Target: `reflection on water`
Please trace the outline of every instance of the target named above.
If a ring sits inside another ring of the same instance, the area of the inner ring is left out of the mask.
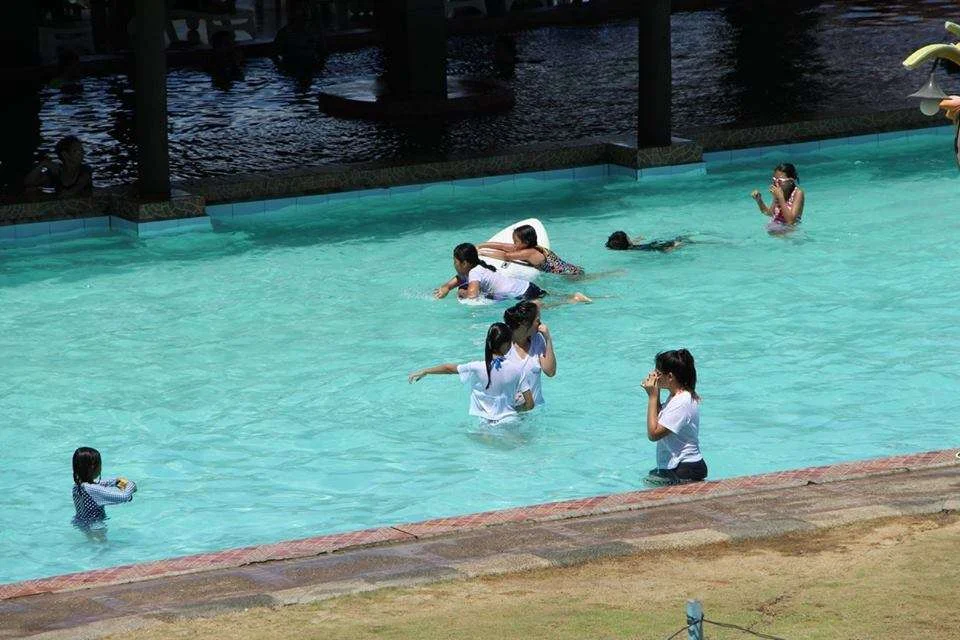
[[[284,77],[267,58],[247,61],[243,77],[219,88],[202,69],[171,69],[168,80],[171,168],[173,180],[375,160],[418,159],[453,154],[473,154],[509,146],[632,133],[637,115],[637,30],[633,21],[588,27],[553,27],[515,33],[516,61],[508,81],[516,92],[516,106],[508,113],[439,123],[431,121],[415,126],[338,119],[318,112],[316,94],[323,86],[382,73],[380,50],[373,48],[330,55],[326,68],[309,80]],[[908,72],[899,64],[908,53],[922,44],[947,40],[942,21],[960,14],[949,0],[928,0],[922,3],[746,0],[714,11],[679,13],[673,16],[674,125],[679,131],[714,125],[772,123],[827,113],[852,113],[912,107],[905,97],[919,86],[922,74]],[[135,178],[132,88],[126,75],[84,78],[84,92],[68,96],[53,88],[20,91],[20,99],[7,103],[0,147],[0,186],[9,193],[13,176],[21,175],[41,151],[48,151],[59,137],[71,132],[83,138],[98,187],[131,181]],[[500,76],[495,34],[450,38],[448,72]]]

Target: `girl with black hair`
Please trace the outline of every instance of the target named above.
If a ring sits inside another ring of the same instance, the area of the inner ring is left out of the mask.
[[[609,236],[605,246],[609,249],[614,250],[629,250],[648,251],[669,252],[685,244],[692,242],[687,236],[679,236],[670,240],[656,240],[648,242],[638,242],[644,238],[639,236],[635,239],[631,239],[625,231],[619,230],[614,232]]]
[[[699,445],[700,398],[696,391],[697,378],[694,359],[687,349],[660,352],[655,359],[655,369],[649,373],[641,384],[648,395],[646,422],[648,439],[657,443],[657,468],[651,470],[646,480],[650,485],[676,484],[704,480],[708,473]],[[662,404],[660,398],[660,390],[668,390],[667,402]]]
[[[456,275],[438,288],[435,292],[435,297],[439,299],[445,297],[452,289],[457,289],[458,298],[467,299],[474,299],[482,297],[496,300],[511,299],[536,299],[544,296],[545,292],[534,284],[497,273],[496,268],[480,259],[477,249],[473,244],[463,243],[454,248],[453,263]]]
[[[471,387],[471,396],[469,413],[493,423],[516,416],[518,412],[528,411],[534,407],[534,401],[529,382],[522,365],[505,357],[512,344],[512,332],[505,323],[494,323],[489,328],[486,336],[484,360],[459,364],[447,363],[423,369],[409,374],[408,381],[413,383],[430,374],[459,374],[460,380]]]
[[[58,141],[55,147],[55,152],[59,162],[55,161],[48,157],[44,157],[41,161],[24,179],[24,184],[29,190],[41,187],[52,187],[57,195],[61,197],[86,197],[92,195],[92,170],[87,164],[83,163],[84,151],[82,142],[75,136],[70,135],[65,137]]]
[[[538,245],[538,236],[535,228],[530,225],[522,225],[515,228],[512,234],[513,244],[494,242],[485,242],[478,245],[478,249],[487,250],[491,256],[510,261],[527,263],[541,271],[558,275],[581,276],[585,275],[585,270],[579,266],[564,260],[551,250]]]
[[[545,403],[541,391],[541,373],[551,377],[556,376],[557,362],[552,337],[548,327],[541,322],[541,308],[536,302],[522,301],[504,311],[504,323],[513,331],[512,344],[506,358],[517,361],[524,369],[530,383],[534,401],[537,407]]]
[[[437,299],[443,298],[453,289],[458,289],[458,299],[473,299],[486,298],[494,300],[535,300],[545,296],[546,292],[535,284],[497,273],[496,268],[480,259],[476,246],[469,243],[463,243],[455,247],[453,254],[453,264],[456,272],[455,276],[435,290],[434,294]],[[589,298],[580,293],[574,293],[569,302],[591,302]]]
[[[87,528],[92,524],[104,521],[107,517],[104,506],[110,504],[117,504],[131,501],[137,489],[135,483],[122,477],[99,479],[102,465],[99,451],[89,447],[80,447],[74,451],[72,462],[74,483],[72,494],[76,512],[72,523],[82,528]]]
[[[755,190],[750,194],[763,214],[772,218],[771,222],[767,226],[768,233],[779,234],[791,231],[795,226],[801,222],[804,204],[804,192],[798,186],[799,180],[797,171],[794,165],[790,163],[781,163],[775,167],[769,189],[773,197],[773,201],[768,208],[764,202],[759,190]]]

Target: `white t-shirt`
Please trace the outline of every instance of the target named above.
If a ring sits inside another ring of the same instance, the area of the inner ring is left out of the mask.
[[[674,469],[682,462],[695,462],[703,459],[699,446],[699,401],[693,399],[689,392],[683,391],[672,397],[659,413],[658,422],[669,430],[669,434],[657,441],[657,468]]]
[[[477,265],[469,271],[467,281],[472,282],[478,282],[480,287],[480,296],[496,300],[515,299],[521,297],[527,290],[530,283],[526,281],[510,277],[488,269],[481,265]]]
[[[546,354],[546,341],[542,333],[538,332],[531,337],[529,349],[526,357],[521,357],[514,344],[507,355],[508,359],[513,360],[521,364],[525,375],[530,385],[530,389],[536,406],[540,406],[544,404],[541,388],[541,370],[540,357]]]
[[[484,361],[474,361],[459,365],[457,368],[461,382],[472,387],[469,414],[493,421],[499,420],[518,414],[515,408],[517,394],[530,390],[521,362],[504,358],[494,358],[491,368],[491,381],[488,389],[486,366]]]

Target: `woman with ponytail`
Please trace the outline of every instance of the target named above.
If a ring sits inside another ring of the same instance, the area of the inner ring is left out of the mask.
[[[462,243],[455,248],[453,254],[453,263],[456,275],[433,292],[436,298],[444,298],[452,289],[458,289],[458,298],[467,299],[488,298],[494,300],[536,300],[545,296],[546,292],[535,284],[497,273],[496,268],[480,259],[476,246],[469,243]],[[570,298],[570,302],[591,302],[589,298],[577,292]]]
[[[657,442],[657,468],[650,471],[646,482],[659,485],[684,483],[705,480],[708,471],[699,446],[700,397],[696,393],[697,378],[694,359],[687,349],[660,352],[655,359],[655,369],[649,373],[641,384],[648,394],[646,417],[647,433],[649,440]],[[660,390],[668,390],[667,402],[661,405]]]
[[[534,400],[523,364],[506,358],[512,344],[512,332],[506,324],[497,322],[491,325],[486,335],[484,360],[457,365],[452,363],[442,364],[417,371],[408,375],[408,382],[413,383],[430,374],[459,374],[461,382],[471,386],[470,414],[484,419],[489,422],[497,422],[533,408]]]

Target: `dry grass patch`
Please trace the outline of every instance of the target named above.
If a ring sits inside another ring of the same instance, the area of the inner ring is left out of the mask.
[[[277,638],[336,639],[384,638],[396,640],[538,638],[553,640],[595,638],[665,638],[683,624],[683,608],[686,598],[702,599],[707,617],[790,638],[831,638],[957,637],[956,624],[949,612],[954,610],[960,589],[960,514],[945,513],[921,517],[899,517],[756,541],[714,544],[692,549],[652,553],[570,567],[445,582],[417,588],[387,589],[304,605],[244,611],[207,619],[165,623],[112,638],[119,640],[166,640],[173,638],[273,639]],[[745,638],[741,633],[708,627],[708,638]]]

